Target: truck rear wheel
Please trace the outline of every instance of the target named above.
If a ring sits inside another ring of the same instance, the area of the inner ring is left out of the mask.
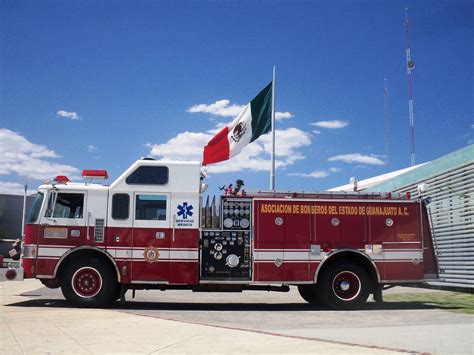
[[[322,275],[321,282],[321,286],[324,291],[322,295],[324,303],[329,307],[335,309],[342,309],[347,310],[360,308],[366,301],[371,290],[370,279],[366,271],[358,265],[352,264],[336,264],[331,267]]]
[[[98,258],[91,258],[87,260],[73,260],[66,268],[61,278],[61,286],[62,292],[67,301],[79,306],[86,307],[101,307],[113,302],[116,294],[117,286],[116,276],[111,267]]]

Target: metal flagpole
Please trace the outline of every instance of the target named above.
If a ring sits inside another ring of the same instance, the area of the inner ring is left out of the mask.
[[[24,189],[23,203],[22,216],[22,220],[21,235],[22,239],[25,235],[25,227],[26,207],[27,191],[28,187],[26,182],[25,180]]]
[[[275,191],[275,76],[276,66],[273,66],[272,92],[271,122],[272,140],[271,164],[270,187],[270,191]]]

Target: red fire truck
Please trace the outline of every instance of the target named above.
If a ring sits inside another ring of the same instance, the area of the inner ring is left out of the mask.
[[[22,269],[9,269],[7,279],[36,278],[49,288],[61,287],[66,300],[80,306],[104,306],[123,297],[127,290],[146,289],[190,289],[194,291],[236,292],[247,290],[288,291],[290,286],[296,286],[305,301],[338,309],[359,308],[372,293],[375,300],[382,301],[382,289],[394,285],[416,284],[436,277],[437,268],[424,201],[389,194],[268,192],[248,193],[229,191],[220,197],[219,224],[205,226],[201,208],[203,174],[199,162],[167,162],[144,159],[136,162],[109,186],[92,183],[92,178],[107,178],[106,170],[84,170],[85,183],[74,183],[62,175],[40,186],[28,218],[22,249]]]

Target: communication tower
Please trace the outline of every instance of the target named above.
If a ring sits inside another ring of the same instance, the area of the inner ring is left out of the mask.
[[[404,24],[406,36],[406,64],[407,68],[408,88],[408,100],[409,120],[410,130],[411,152],[411,166],[416,165],[415,152],[414,123],[413,102],[413,91],[412,72],[415,67],[415,64],[411,57],[410,39],[409,28],[408,12],[408,8],[405,8],[405,19]]]

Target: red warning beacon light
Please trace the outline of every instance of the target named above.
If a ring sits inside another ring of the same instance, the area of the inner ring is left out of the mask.
[[[63,175],[59,175],[57,176],[53,179],[55,183],[62,184],[66,184],[64,183],[70,182],[70,179],[66,176]]]
[[[83,170],[82,173],[82,177],[85,179],[106,179],[108,178],[108,174],[106,170]]]

